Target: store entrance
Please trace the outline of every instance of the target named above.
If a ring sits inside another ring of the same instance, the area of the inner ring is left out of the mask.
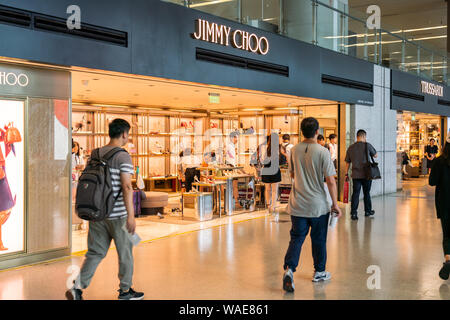
[[[117,118],[125,119],[131,124],[130,141],[125,147],[130,154],[136,170],[133,183],[136,190],[141,179],[145,198],[137,199],[142,192],[135,191],[135,206],[139,215],[137,219],[138,231],[142,229],[143,241],[205,227],[210,224],[215,225],[267,214],[266,205],[265,185],[262,181],[254,161],[259,146],[264,145],[268,134],[275,133],[281,145],[298,143],[301,139],[300,124],[305,117],[314,117],[319,120],[320,130],[328,146],[338,130],[338,102],[232,88],[168,80],[164,79],[91,71],[72,71],[72,135],[74,143],[73,156],[73,203],[78,178],[92,151],[108,143],[108,123]],[[78,218],[73,210],[72,218],[73,252],[86,250],[87,224]],[[285,206],[292,185],[286,166],[281,165],[282,175],[277,202],[278,207]],[[193,168],[192,175],[193,180],[187,183],[189,168]],[[184,194],[187,188],[194,192]],[[226,220],[227,216],[233,216],[233,220]]]
[[[439,155],[442,148],[442,122],[440,116],[428,114],[403,111],[398,111],[397,116],[397,177],[399,189],[419,187],[428,183],[427,179],[432,163],[433,159]]]

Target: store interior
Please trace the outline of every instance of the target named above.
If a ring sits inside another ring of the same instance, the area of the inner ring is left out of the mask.
[[[157,238],[213,226],[264,216],[268,213],[265,206],[264,186],[252,161],[259,145],[265,143],[267,133],[277,133],[281,144],[283,134],[289,134],[293,145],[301,139],[300,123],[303,118],[313,116],[319,120],[321,133],[327,138],[338,131],[338,102],[270,93],[148,77],[142,77],[91,70],[72,71],[72,138],[79,146],[81,165],[73,170],[78,177],[92,150],[108,143],[108,123],[117,118],[123,118],[131,124],[129,144],[125,147],[130,154],[137,172],[133,178],[133,185],[136,190],[137,230],[143,240],[150,241]],[[201,177],[193,183],[193,190],[187,194],[183,183],[180,153],[190,149],[198,164]],[[72,223],[72,252],[86,251],[87,224],[77,217],[73,205]],[[232,131],[238,133],[236,157],[237,163],[234,168],[225,164]],[[280,184],[279,209],[285,204],[290,185],[287,169],[282,168],[282,180]],[[74,202],[76,186],[76,180],[72,185]]]
[[[428,171],[425,152],[426,147],[430,144],[430,140],[434,139],[435,143],[438,147],[438,152],[441,152],[442,140],[442,124],[441,117],[437,115],[418,113],[403,111],[397,111],[397,167],[398,187],[402,188],[422,185],[427,183]]]

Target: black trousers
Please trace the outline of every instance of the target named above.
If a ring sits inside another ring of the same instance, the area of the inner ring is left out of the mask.
[[[444,255],[450,255],[450,216],[448,215],[447,215],[440,218],[443,232],[443,247]]]
[[[357,212],[359,204],[359,199],[361,187],[363,188],[364,198],[364,212],[367,213],[371,211],[372,209],[372,205],[370,193],[372,182],[372,180],[362,179],[353,179],[353,191],[351,199],[351,214],[353,215],[357,215]]]
[[[186,192],[190,192],[192,188],[192,184],[194,181],[194,177],[197,176],[199,180],[200,178],[200,172],[198,169],[194,168],[187,168],[185,172],[185,184]]]

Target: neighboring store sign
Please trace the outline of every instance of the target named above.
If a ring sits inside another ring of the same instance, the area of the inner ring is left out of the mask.
[[[423,81],[421,81],[421,87],[422,93],[428,94],[437,96],[442,97],[444,96],[443,89],[444,89],[443,86],[434,84],[429,82]]]
[[[220,102],[220,94],[216,93],[209,93],[209,103],[219,104]]]
[[[13,86],[27,87],[29,83],[29,78],[26,74],[22,73],[18,74],[18,73],[11,72],[7,72],[3,71],[0,68],[0,85]]]
[[[25,194],[24,185],[24,108],[24,102],[18,101],[0,100],[0,256],[9,253],[24,251],[24,198]]]
[[[268,39],[265,37],[259,37],[258,35],[242,30],[232,30],[232,28],[205,20],[201,19],[196,19],[196,32],[190,35],[195,39],[213,43],[220,44],[226,46],[232,46],[235,48],[251,52],[258,54],[265,55],[268,53],[270,48]]]

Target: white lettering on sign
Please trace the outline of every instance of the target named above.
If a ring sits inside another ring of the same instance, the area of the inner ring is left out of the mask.
[[[429,82],[423,81],[421,81],[421,83],[422,93],[443,97],[444,93],[443,92],[443,86],[437,85]]]
[[[11,72],[1,72],[0,70],[0,85],[17,86],[24,87],[28,86],[29,82],[29,79],[27,75],[23,74],[18,74]]]
[[[190,35],[195,39],[213,43],[220,44],[226,46],[232,45],[235,48],[251,52],[258,54],[265,55],[269,52],[269,40],[265,37],[259,37],[255,34],[240,30],[235,30],[231,33],[231,28],[224,25],[220,25],[199,18],[196,22],[196,32]]]

